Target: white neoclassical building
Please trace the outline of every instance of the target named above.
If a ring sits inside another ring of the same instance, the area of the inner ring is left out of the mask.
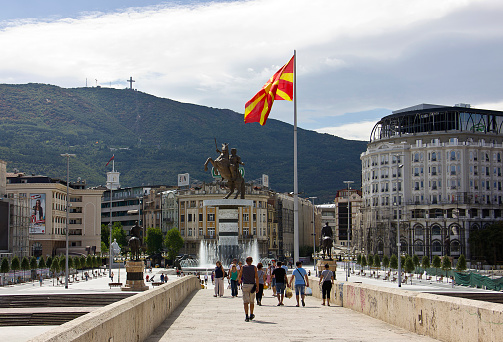
[[[415,106],[395,111],[390,115],[383,118],[373,128],[367,150],[361,154],[362,168],[362,190],[363,202],[360,214],[362,219],[358,234],[357,248],[363,253],[386,255],[397,254],[397,225],[400,227],[401,253],[422,256],[447,255],[456,258],[462,254],[475,260],[477,256],[471,255],[468,241],[471,231],[481,229],[502,218],[503,112],[477,109],[464,104],[451,107],[425,104]]]

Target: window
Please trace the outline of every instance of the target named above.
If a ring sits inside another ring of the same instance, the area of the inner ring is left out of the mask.
[[[450,154],[450,159],[451,161],[455,161],[456,159],[456,153],[455,151],[451,151]]]
[[[435,252],[442,252],[442,246],[440,242],[438,241],[434,241],[432,245],[432,251]]]
[[[243,222],[249,222],[249,215],[250,214],[247,213],[243,214]]]
[[[181,214],[180,217],[180,222],[185,222],[185,215]]]
[[[435,161],[437,160],[437,156],[436,152],[432,152],[431,155],[431,161]]]
[[[424,250],[424,243],[421,241],[417,241],[414,246],[415,253],[416,252],[423,252]]]
[[[188,222],[192,222],[192,214],[188,214]],[[190,234],[189,236],[191,236]]]
[[[436,225],[433,225],[431,231],[432,229],[432,235],[441,235],[441,230],[440,226]]]
[[[201,213],[199,213],[199,222],[202,222],[203,220],[203,214]]]
[[[214,222],[215,220],[215,214],[211,213],[208,213],[207,216],[207,221]]]

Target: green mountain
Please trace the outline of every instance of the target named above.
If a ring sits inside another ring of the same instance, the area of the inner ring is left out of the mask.
[[[121,186],[130,186],[162,184],[176,185],[178,173],[190,173],[192,179],[208,182],[212,181],[210,173],[204,172],[203,165],[207,157],[216,157],[215,138],[219,145],[224,142],[237,149],[245,165],[247,181],[260,178],[262,174],[268,174],[271,188],[278,192],[293,192],[293,126],[270,118],[264,127],[257,124],[244,124],[243,115],[229,110],[212,108],[174,101],[127,89],[121,90],[106,88],[84,88],[68,89],[41,84],[9,85],[1,84],[0,91],[0,159],[7,161],[9,171],[16,169],[29,174],[41,174],[57,178],[66,179],[66,161],[60,153],[75,153],[78,157],[70,159],[70,179],[83,178],[90,185],[106,184],[106,172],[112,169],[105,166],[110,157],[115,153],[115,167],[121,174]],[[298,177],[301,196],[318,196],[317,203],[332,201],[336,191],[344,187],[343,180],[355,180],[355,189],[360,183],[361,166],[359,156],[366,148],[366,142],[348,140],[298,128]]]

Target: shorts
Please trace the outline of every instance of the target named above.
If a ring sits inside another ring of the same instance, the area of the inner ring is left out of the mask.
[[[276,286],[276,293],[279,294],[284,294],[285,288],[285,284],[283,283],[276,283],[275,288]]]
[[[255,297],[255,292],[252,293],[250,292],[253,287],[256,284],[242,284],[242,291],[243,303],[246,304],[250,303],[254,303]]]
[[[305,285],[295,285],[295,293],[298,297],[299,293],[301,295],[305,295]]]
[[[276,286],[276,279],[274,278],[272,278],[271,282],[271,286],[274,287]]]

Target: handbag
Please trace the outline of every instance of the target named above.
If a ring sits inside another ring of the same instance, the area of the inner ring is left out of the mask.
[[[292,289],[288,287],[285,290],[285,297],[287,298],[291,298],[293,295]]]
[[[250,293],[255,293],[257,289],[256,283],[255,282],[252,288],[251,287]]]

